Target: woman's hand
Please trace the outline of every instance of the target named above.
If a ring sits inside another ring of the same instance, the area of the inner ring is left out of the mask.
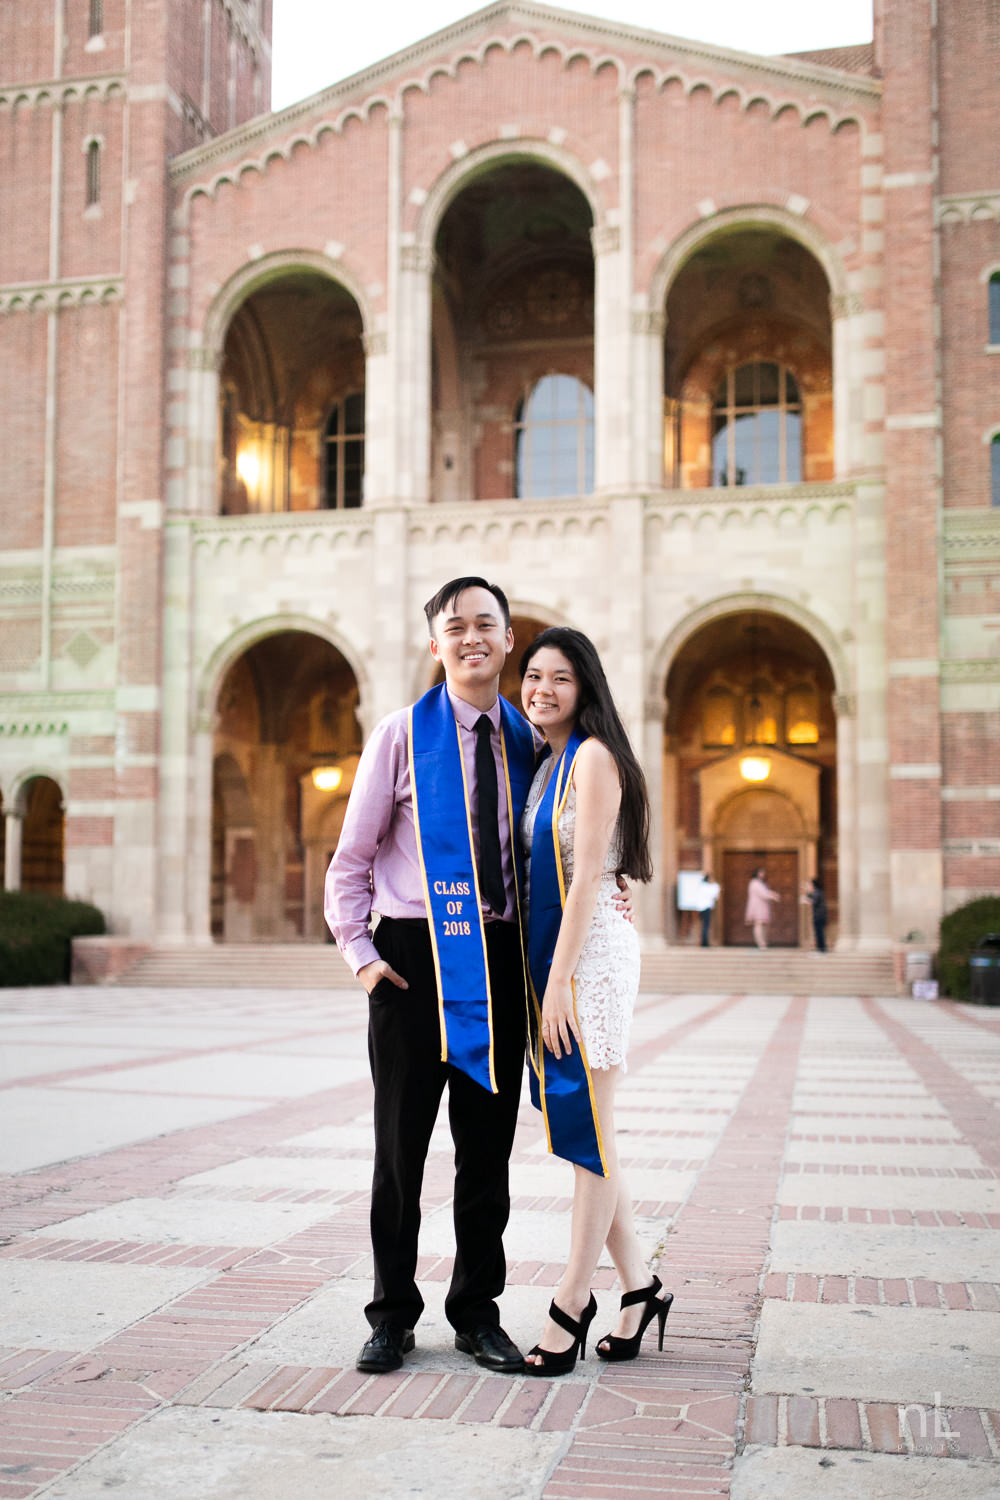
[[[625,920],[634,924],[634,917],[633,894],[631,888],[623,875],[619,872],[616,876],[616,883],[617,889],[613,899],[615,907]]]
[[[541,1034],[544,1046],[558,1059],[565,1052],[568,1056],[572,1052],[571,1035],[580,1043],[581,1037],[576,1017],[571,981],[563,982],[550,978],[543,997]]]

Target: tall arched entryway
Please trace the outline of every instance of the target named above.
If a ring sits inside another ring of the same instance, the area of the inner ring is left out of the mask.
[[[724,614],[697,629],[679,649],[668,675],[664,775],[665,868],[671,873],[678,900],[668,905],[668,937],[682,941],[694,937],[693,888],[699,874],[708,870],[723,888],[712,922],[712,941],[731,946],[750,944],[751,935],[743,920],[747,885],[754,869],[763,865],[769,885],[781,895],[771,926],[771,943],[790,947],[808,943],[808,909],[800,900],[803,882],[818,877],[827,896],[832,937],[837,937],[839,852],[837,793],[837,745],[833,673],[824,651],[806,629],[777,613],[762,609]]]
[[[55,780],[46,775],[31,777],[22,787],[17,800],[21,818],[21,841],[19,883],[21,889],[55,895],[64,895],[65,845],[65,813],[61,788]]]
[[[255,642],[228,668],[218,693],[213,752],[211,931],[217,941],[324,941],[327,935],[322,913],[323,880],[337,842],[362,743],[357,711],[359,686],[349,663],[330,643],[305,631],[287,630]]]
[[[537,160],[523,158],[490,162],[458,192],[443,215],[436,234],[432,322],[433,492],[442,500],[528,498],[580,495],[594,490],[594,273],[591,207],[580,188],[563,173]]]
[[[225,331],[219,380],[219,438],[218,507],[222,514],[355,508],[363,502],[365,458],[365,359],[362,314],[355,299],[342,285],[315,270],[292,268],[276,272],[240,302]]]

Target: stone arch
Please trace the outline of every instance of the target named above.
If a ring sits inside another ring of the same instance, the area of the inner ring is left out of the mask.
[[[210,303],[204,319],[203,346],[216,361],[221,357],[227,330],[238,308],[254,293],[269,283],[299,271],[311,271],[326,277],[342,286],[356,302],[361,315],[364,336],[372,330],[372,318],[367,296],[359,276],[343,263],[321,252],[301,249],[289,249],[273,252],[242,266],[227,279]]]
[[[512,140],[489,142],[472,150],[445,169],[431,186],[421,210],[415,237],[418,248],[431,256],[442,219],[453,201],[473,180],[493,167],[521,162],[534,163],[557,172],[571,180],[588,202],[595,229],[604,223],[603,207],[597,185],[592,176],[575,155],[563,147],[544,141]]]
[[[679,272],[693,254],[722,231],[735,228],[769,228],[779,231],[802,245],[818,261],[826,276],[832,297],[846,296],[848,292],[847,274],[842,257],[831,240],[807,214],[796,214],[785,207],[763,203],[721,209],[705,218],[696,216],[664,252],[650,279],[647,303],[650,312],[660,312],[664,308],[669,291]]]
[[[832,671],[837,695],[847,695],[853,692],[853,672],[843,645],[830,624],[795,600],[776,592],[729,594],[696,606],[678,622],[661,643],[651,662],[647,689],[651,701],[663,701],[672,664],[680,650],[705,624],[730,614],[745,613],[772,613],[793,623],[812,636],[825,655]]]
[[[303,632],[317,637],[336,649],[347,663],[354,675],[359,691],[359,711],[364,721],[364,703],[371,690],[370,675],[364,667],[360,650],[326,622],[302,615],[289,613],[264,617],[242,626],[217,645],[201,670],[197,690],[197,713],[199,728],[210,731],[212,712],[221,686],[230,668],[250,647],[269,636],[289,632]]]

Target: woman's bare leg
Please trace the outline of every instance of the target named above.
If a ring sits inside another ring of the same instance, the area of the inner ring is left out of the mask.
[[[766,924],[762,921],[753,922],[753,934],[757,948],[767,948],[766,933]]]
[[[602,1249],[606,1243],[623,1289],[629,1291],[649,1285],[651,1278],[635,1230],[631,1199],[619,1169],[614,1125],[613,1104],[620,1069],[593,1069],[592,1083],[609,1175],[606,1179],[576,1166],[570,1253],[565,1272],[553,1299],[575,1321],[589,1302],[592,1281]],[[541,1347],[555,1353],[569,1349],[573,1341],[571,1335],[548,1319],[539,1342]],[[615,1331],[626,1337],[637,1329],[642,1312],[642,1307],[627,1309],[619,1318]],[[544,1360],[527,1356],[530,1362],[544,1364]]]

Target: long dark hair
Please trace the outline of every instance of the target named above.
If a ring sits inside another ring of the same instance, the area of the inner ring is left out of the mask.
[[[578,729],[603,743],[615,761],[622,793],[619,821],[621,852],[618,872],[638,881],[650,881],[653,871],[649,848],[650,815],[648,794],[645,779],[620,717],[596,649],[587,637],[575,629],[557,626],[546,629],[531,642],[520,659],[519,670],[522,681],[534,655],[541,649],[551,647],[561,652],[573,667],[580,693],[577,715]]]

